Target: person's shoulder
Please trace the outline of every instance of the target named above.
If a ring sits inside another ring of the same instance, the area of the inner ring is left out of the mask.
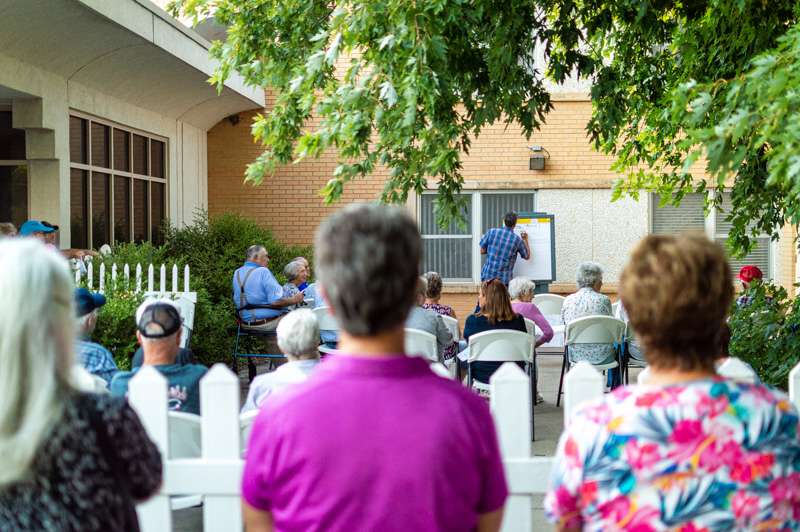
[[[205,366],[200,364],[196,364],[186,364],[181,366],[183,372],[190,375],[195,375],[199,377],[203,376],[208,372],[208,368]]]
[[[127,388],[127,385],[130,380],[136,373],[136,369],[131,371],[119,371],[115,374],[111,380],[110,385],[110,389],[112,389],[116,386],[123,386]]]

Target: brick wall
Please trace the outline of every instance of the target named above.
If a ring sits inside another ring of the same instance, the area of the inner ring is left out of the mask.
[[[242,113],[236,126],[225,119],[208,132],[209,211],[212,215],[232,211],[251,217],[272,228],[280,240],[294,244],[310,244],[317,224],[337,207],[324,205],[319,192],[331,176],[336,164],[335,154],[327,153],[321,158],[283,167],[257,187],[242,182],[246,165],[257,157],[261,150],[252,140],[249,126],[255,113]],[[594,152],[585,137],[584,128],[591,111],[589,101],[560,101],[549,115],[547,124],[529,140],[522,135],[519,126],[498,124],[485,129],[473,144],[470,154],[464,158],[463,174],[469,188],[609,188],[616,175],[609,170],[611,158]],[[343,203],[359,200],[372,200],[380,195],[386,175],[385,170],[379,170],[372,176],[354,181],[347,185]],[[527,147],[533,144],[543,145],[551,154],[544,171],[530,171],[528,165],[530,152]]]

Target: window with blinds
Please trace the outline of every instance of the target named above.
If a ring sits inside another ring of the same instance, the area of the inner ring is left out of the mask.
[[[700,194],[688,194],[682,200],[680,205],[676,207],[671,205],[659,206],[659,198],[658,194],[653,194],[652,234],[675,234],[687,231],[700,231],[705,232],[707,236],[724,246],[731,228],[731,223],[725,219],[730,209],[730,193],[724,193],[721,209],[710,212],[707,219],[704,210],[704,196]],[[756,265],[768,276],[770,276],[770,240],[768,236],[758,237],[756,245],[750,253],[742,258],[728,258],[734,275],[745,265]]]
[[[91,117],[70,116],[70,217],[72,248],[97,248],[106,243],[151,241],[157,244],[161,243],[162,227],[167,218],[167,145],[165,140]]]
[[[498,193],[488,192],[468,192],[461,195],[467,199],[467,206],[464,213],[466,223],[463,227],[454,223],[443,229],[436,224],[435,213],[436,193],[425,193],[419,199],[419,220],[423,243],[423,271],[437,271],[445,281],[456,282],[478,282],[481,262],[485,257],[480,255],[478,244],[480,238],[489,228],[501,226],[503,217],[509,211],[526,212],[535,211],[535,193],[531,191]]]

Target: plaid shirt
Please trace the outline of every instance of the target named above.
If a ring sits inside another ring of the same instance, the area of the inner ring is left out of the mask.
[[[89,372],[102,378],[108,384],[114,375],[119,371],[112,355],[106,348],[96,343],[83,340],[79,340],[76,345],[76,349],[79,363]]]
[[[481,282],[497,278],[507,286],[511,278],[518,253],[524,259],[529,259],[529,253],[522,239],[508,227],[490,229],[480,240],[480,247],[487,250],[487,260],[481,271]]]

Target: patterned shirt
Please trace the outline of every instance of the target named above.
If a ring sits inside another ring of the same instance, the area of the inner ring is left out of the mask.
[[[610,299],[606,296],[597,292],[589,287],[580,288],[577,292],[566,297],[563,304],[561,316],[565,325],[579,318],[599,315],[612,316],[612,308]],[[614,358],[615,354],[613,346],[602,344],[586,344],[569,347],[569,357],[571,362],[586,361],[595,364],[603,363]]]
[[[101,377],[108,385],[113,377],[119,370],[110,351],[99,344],[84,340],[79,340],[76,344],[76,351],[79,363],[90,373]]]
[[[734,382],[717,377],[664,387],[637,386],[620,388],[599,400],[581,408],[571,420],[559,442],[550,489],[544,504],[549,519],[564,526],[594,530],[678,531],[793,530],[800,528],[800,446],[797,411],[785,394],[765,386]]]
[[[528,250],[522,239],[511,229],[507,227],[490,229],[481,239],[479,244],[481,248],[487,251],[487,259],[481,271],[481,281],[498,278],[507,286],[511,278],[518,253],[524,260],[529,258]]]

